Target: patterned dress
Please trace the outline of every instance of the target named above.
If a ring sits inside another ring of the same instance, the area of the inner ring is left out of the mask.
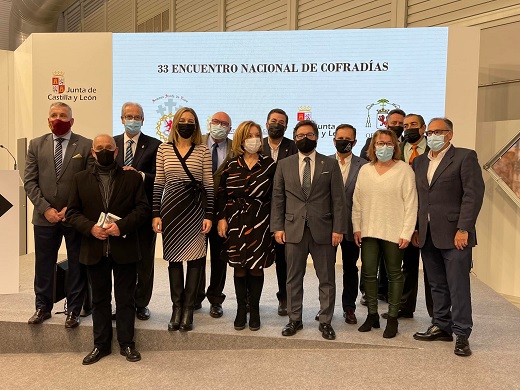
[[[217,200],[218,220],[226,218],[228,225],[227,238],[224,243],[221,258],[229,262],[230,266],[251,269],[260,269],[268,267],[275,261],[273,237],[270,231],[269,221],[273,180],[276,164],[271,157],[260,155],[258,161],[250,170],[245,162],[243,156],[238,156],[230,160],[223,171],[219,187]]]
[[[170,143],[164,143],[159,146],[156,161],[156,173],[153,198],[153,217],[161,217],[163,234],[163,255],[165,260],[169,262],[175,262],[195,260],[206,256],[206,237],[201,232],[204,218],[212,220],[213,212],[214,195],[211,162],[211,155],[206,145],[193,145],[184,157],[179,156],[174,145]],[[179,158],[183,159],[194,178],[201,182],[206,191],[207,197],[206,210],[203,209],[195,191],[190,185],[192,182],[180,162]]]

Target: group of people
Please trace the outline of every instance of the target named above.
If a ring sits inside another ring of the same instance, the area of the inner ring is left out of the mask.
[[[174,115],[167,143],[141,133],[145,115],[139,103],[128,102],[122,106],[121,117],[124,133],[115,137],[103,133],[91,141],[70,131],[74,121],[70,106],[59,101],[50,106],[48,124],[51,132],[30,141],[25,172],[25,189],[34,206],[35,278],[36,311],[28,323],[39,324],[52,316],[54,266],[64,236],[69,264],[65,328],[76,328],[82,315],[93,314],[94,348],[82,361],[91,365],[112,352],[112,320],[115,316],[120,353],[132,362],[142,359],[134,343],[135,318],[146,320],[152,316],[148,307],[152,293],[156,234],[163,234],[163,254],[168,266],[172,310],[168,331],[192,331],[193,314],[207,297],[212,318],[222,317],[227,264],[232,267],[237,306],[234,329],[261,329],[260,302],[264,281],[264,269],[275,263],[278,283],[278,315],[290,317],[281,334],[290,337],[303,328],[303,282],[309,253],[319,281],[320,308],[315,318],[323,338],[330,340],[337,338],[332,325],[336,293],[335,270],[337,246],[341,246],[343,269],[342,309],[346,324],[358,324],[355,312],[359,283],[369,312],[359,331],[366,332],[381,325],[378,310],[378,276],[384,268],[388,278],[388,312],[381,315],[388,320],[382,337],[393,338],[398,333],[398,318],[414,316],[417,294],[420,247],[424,264],[426,288],[432,294],[432,324],[427,331],[414,334],[415,340],[452,340],[456,334],[455,354],[465,356],[472,354],[468,340],[472,326],[470,289],[471,249],[476,243],[475,224],[483,199],[484,186],[475,151],[452,146],[453,124],[447,118],[433,118],[427,128],[422,116],[393,109],[388,115],[389,129],[375,131],[359,158],[351,153],[357,141],[355,127],[346,123],[336,127],[333,140],[337,153],[329,157],[316,152],[319,135],[317,123],[306,119],[295,124],[291,140],[286,135],[289,119],[283,109],[271,109],[266,118],[267,137],[262,137],[262,126],[250,120],[239,124],[230,140],[231,118],[224,112],[214,113],[204,136],[195,110],[183,106]],[[211,265],[208,288],[205,273],[208,242]],[[112,273],[114,281],[115,312],[112,307]],[[361,282],[356,262],[361,252]]]

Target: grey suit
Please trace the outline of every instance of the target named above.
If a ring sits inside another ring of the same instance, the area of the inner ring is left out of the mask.
[[[359,248],[354,241],[352,221],[352,217],[353,195],[360,168],[369,161],[353,155],[352,154],[351,164],[344,187],[345,193],[346,208],[347,230],[341,243],[342,254],[343,276],[342,306],[345,313],[349,308],[355,310],[358,291],[359,278],[357,265],[357,261],[359,257]],[[329,158],[336,159],[336,153]]]
[[[423,261],[427,271],[433,299],[433,323],[446,332],[469,336],[472,328],[472,317],[469,273],[472,265],[472,247],[476,245],[475,223],[483,202],[484,184],[476,153],[472,150],[450,146],[428,184],[427,173],[430,161],[425,153],[414,160],[413,165],[415,172],[419,203],[418,221],[419,227],[419,240]],[[454,238],[459,228],[468,231],[468,246],[463,250],[455,249]]]
[[[309,195],[306,200],[302,189],[299,174],[299,153],[278,162],[274,180],[270,226],[271,232],[285,231],[286,237],[287,281],[287,304],[290,321],[302,321],[303,281],[308,253],[312,255],[314,265],[319,281],[320,313],[320,323],[330,323],[334,311],[335,295],[335,249],[332,245],[332,232],[345,234],[347,230],[345,193],[343,189],[341,173],[337,162],[316,152],[315,168]]]
[[[51,312],[53,305],[53,292],[54,270],[59,248],[64,236],[67,249],[68,265],[67,305],[69,313],[79,315],[83,301],[85,280],[85,271],[79,263],[79,251],[81,240],[80,234],[65,222],[51,223],[44,216],[45,211],[50,208],[60,211],[67,206],[68,199],[72,184],[73,176],[93,164],[94,159],[90,152],[92,141],[79,135],[72,133],[67,145],[60,175],[56,178],[54,158],[54,143],[53,134],[49,133],[34,139],[30,141],[28,151],[25,172],[24,186],[28,197],[34,205],[32,221],[34,228],[35,250],[35,273],[34,288],[36,296],[36,309],[41,309],[45,312]]]

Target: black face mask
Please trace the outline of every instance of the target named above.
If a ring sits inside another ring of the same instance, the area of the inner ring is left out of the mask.
[[[195,124],[189,123],[178,123],[177,128],[178,128],[178,132],[181,137],[185,139],[190,139],[194,133],[196,128]]]
[[[115,154],[115,150],[111,150],[103,149],[103,150],[95,152],[97,160],[97,163],[102,166],[109,166],[114,163]]]
[[[352,150],[353,145],[355,141],[340,139],[342,140],[335,140],[335,144],[336,150],[340,153],[350,153]]]
[[[419,132],[419,128],[410,128],[405,131],[403,136],[403,140],[408,143],[413,144],[418,141],[421,137],[420,133]]]
[[[304,138],[295,142],[297,147],[299,151],[305,154],[309,153],[316,148],[317,142],[316,140],[311,140],[306,137],[304,137]]]
[[[388,129],[394,131],[396,134],[397,138],[401,137],[402,134],[404,130],[404,127],[402,126],[388,126]]]
[[[268,129],[268,134],[270,138],[274,139],[278,139],[284,136],[285,131],[286,127],[278,123],[270,123]]]

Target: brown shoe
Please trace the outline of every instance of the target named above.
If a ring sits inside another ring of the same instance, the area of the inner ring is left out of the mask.
[[[33,315],[28,321],[29,324],[40,324],[51,317],[51,313],[49,312],[45,312],[41,309],[37,309],[35,313]]]
[[[357,324],[357,320],[354,309],[350,308],[347,308],[343,315],[347,324]]]

